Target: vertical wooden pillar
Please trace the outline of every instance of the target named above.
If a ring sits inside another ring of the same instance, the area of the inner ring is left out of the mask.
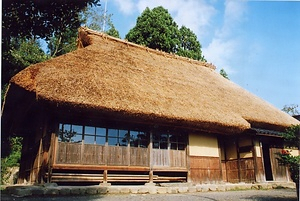
[[[187,182],[190,182],[188,183],[192,182],[191,174],[190,161],[190,156],[189,143],[189,139],[190,137],[188,132],[187,136],[187,140],[186,153],[186,159],[187,175]]]
[[[224,149],[224,153],[225,165],[225,169],[226,173],[225,171],[226,175],[224,176],[226,176],[226,180],[224,181],[228,182],[228,178],[227,163],[227,149],[226,142],[223,141]]]
[[[221,145],[219,137],[217,137],[218,143],[218,147],[219,157],[219,161],[220,175],[220,181],[224,180],[223,179],[223,175],[222,164],[222,154]]]
[[[103,183],[107,183],[108,179],[108,170],[104,170],[103,175]]]
[[[238,167],[238,177],[240,183],[241,181],[241,164],[240,159],[239,144],[239,138],[238,138],[235,140],[236,144],[237,157]]]
[[[253,160],[254,166],[255,182],[260,182],[260,177],[259,177],[260,175],[259,174],[257,162],[257,156],[256,149],[254,141],[254,137],[252,137],[251,140],[252,146]]]
[[[264,178],[263,182],[266,182],[266,171],[265,169],[264,156],[265,158],[264,154],[262,146],[263,146],[261,140],[259,143],[260,149],[262,160],[262,164],[263,168]]]
[[[127,152],[127,165],[130,166],[130,161],[131,157],[130,150],[130,135],[128,135],[127,141],[128,139]],[[128,132],[129,134],[129,131]]]
[[[55,161],[55,158],[57,146],[58,143],[56,143],[56,134],[54,133],[51,134],[50,145],[48,159],[48,172],[47,183],[50,183],[51,181],[52,171],[53,165]]]
[[[37,169],[37,175],[35,181],[35,182],[40,183],[41,179],[41,160],[42,144],[42,139],[41,137],[39,144],[38,154]]]
[[[150,131],[149,136],[150,139],[149,140],[148,151],[149,149],[148,155],[149,153],[149,165],[150,169],[149,174],[149,183],[153,183],[153,152],[152,154],[153,150],[152,152],[153,148],[153,133],[154,132]]]

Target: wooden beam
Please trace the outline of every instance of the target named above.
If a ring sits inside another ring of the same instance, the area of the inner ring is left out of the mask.
[[[149,143],[148,147],[149,153],[148,151],[149,157],[148,156],[149,160],[149,170],[150,168],[149,175],[149,183],[153,183],[153,169],[152,171],[153,167],[153,154],[152,156],[153,152],[153,133],[151,130],[149,136],[150,140],[149,138]]]
[[[153,170],[150,170],[149,173],[149,183],[153,183]]]
[[[103,183],[107,183],[108,179],[108,171],[106,170],[104,170],[103,175]]]
[[[105,170],[124,171],[149,171],[149,167],[130,166],[114,166],[96,165],[92,165],[74,164],[54,164],[53,167],[53,169],[60,170]]]
[[[238,177],[240,183],[241,181],[241,164],[240,159],[239,144],[239,138],[237,138],[235,139],[236,145],[237,156],[238,168]]]

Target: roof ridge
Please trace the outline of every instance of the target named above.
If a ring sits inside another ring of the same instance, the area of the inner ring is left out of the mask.
[[[156,49],[156,50],[151,48],[130,42],[126,40],[121,39],[108,35],[103,32],[96,31],[88,28],[89,27],[80,27],[78,30],[78,47],[81,48],[91,44],[91,42],[90,41],[82,42],[82,35],[81,33],[83,32],[87,34],[90,34],[102,37],[105,37],[105,39],[108,39],[123,43],[124,44],[129,45],[133,47],[143,49],[147,51],[148,52],[154,53],[159,55],[163,55],[163,56],[175,59],[180,59],[180,60],[192,63],[201,65],[208,68],[215,70],[216,68],[216,66],[211,63],[200,61],[185,57],[177,55],[173,53],[169,53]],[[85,43],[87,44],[82,44]]]

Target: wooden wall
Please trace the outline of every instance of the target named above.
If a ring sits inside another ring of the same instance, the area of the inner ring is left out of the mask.
[[[57,148],[56,161],[57,164],[71,164],[94,165],[129,166],[141,166],[148,167],[152,164],[153,167],[175,167],[186,168],[186,151],[184,150],[157,149],[152,149],[151,155],[151,162],[150,161],[150,153],[148,148],[116,146],[108,146],[88,144],[82,144],[63,142],[58,142]]]
[[[215,157],[195,156],[190,156],[189,161],[190,159],[190,175],[192,182],[199,183],[209,183],[213,182],[222,181],[222,172],[220,164],[220,160],[219,157]]]
[[[273,179],[275,181],[287,181],[289,178],[288,172],[286,167],[282,165],[279,165],[278,160],[275,158],[279,158],[278,157],[277,153],[281,153],[282,148],[270,148],[270,156],[272,169]]]
[[[261,157],[256,157],[255,164],[256,162],[256,173],[255,178],[256,176],[256,182],[264,182],[265,180],[265,176],[263,162],[263,158]]]
[[[18,183],[22,183],[26,182],[31,183],[43,183],[43,176],[47,168],[49,154],[50,142],[51,135],[47,135],[47,117],[45,117],[43,112],[41,109],[32,116],[32,125],[28,126],[28,133],[24,134],[23,140],[22,154],[20,164],[20,169],[19,174]]]

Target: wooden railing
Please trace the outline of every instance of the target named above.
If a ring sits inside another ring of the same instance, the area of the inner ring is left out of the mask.
[[[131,147],[117,146],[108,146],[88,144],[83,144],[62,142],[58,142],[55,164],[70,164],[93,165],[98,165],[121,166],[140,166],[149,167],[151,162],[153,167],[157,166],[160,167],[179,167],[183,168],[186,167],[186,150],[174,150],[152,149],[152,154],[148,148]],[[152,155],[150,163],[150,153]]]

